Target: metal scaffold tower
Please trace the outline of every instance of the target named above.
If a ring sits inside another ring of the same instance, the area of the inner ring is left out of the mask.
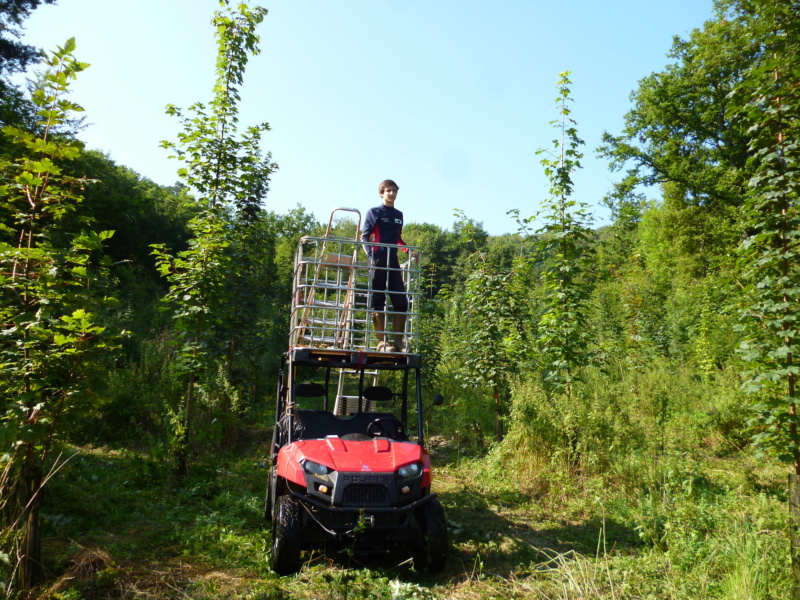
[[[416,354],[421,281],[419,262],[411,258],[411,252],[419,253],[419,248],[379,243],[362,243],[360,239],[361,215],[357,209],[337,208],[332,211],[324,237],[301,237],[295,254],[289,343],[290,353],[304,361],[341,362],[356,367],[373,364],[405,366],[420,363]],[[401,331],[386,324],[394,322],[396,313],[388,296],[384,311],[372,310],[372,293],[392,294],[389,290],[372,290],[373,275],[378,269],[401,272],[408,300],[408,309]],[[351,414],[359,411],[359,398],[346,395],[348,377],[371,377],[377,386],[377,371],[344,368],[339,370],[335,414]],[[380,267],[370,264],[365,245],[386,248],[408,258],[395,270],[388,266]],[[357,216],[356,231],[353,239],[332,234],[334,217],[338,212],[353,213]],[[391,346],[378,347],[379,341],[390,337],[402,340],[401,349]],[[385,323],[382,330],[375,330],[375,322]],[[375,314],[383,314],[381,319],[374,319]],[[361,410],[370,410],[362,405]]]

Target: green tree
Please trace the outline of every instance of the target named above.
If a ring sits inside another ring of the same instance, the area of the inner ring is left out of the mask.
[[[731,104],[730,95],[760,53],[759,43],[745,23],[731,15],[718,0],[716,19],[707,22],[702,30],[694,30],[687,41],[676,37],[669,55],[675,61],[663,71],[644,78],[632,96],[634,108],[625,115],[625,125],[620,136],[604,135],[600,153],[610,159],[612,170],[627,169],[622,191],[635,196],[639,184],[649,186],[670,183],[674,192],[688,205],[710,207],[721,205],[740,205],[746,185],[747,138],[736,124],[738,118],[725,108]]]
[[[800,331],[800,271],[797,266],[800,247],[800,92],[796,77],[800,70],[800,23],[796,3],[754,0],[730,2],[730,6],[749,27],[765,50],[733,96],[739,103],[736,111],[746,123],[753,174],[744,208],[747,236],[738,249],[745,294],[740,311],[746,336],[740,347],[751,367],[745,385],[747,390],[756,394],[755,442],[762,448],[774,451],[780,459],[791,464],[792,473],[789,477],[791,558],[795,582],[795,598],[800,598],[800,517],[796,501],[800,493],[800,428],[798,424]]]
[[[43,86],[33,92],[33,102],[38,108],[40,137],[9,125],[2,130],[5,136],[24,148],[23,158],[2,165],[4,176],[0,186],[0,205],[4,234],[0,247],[0,319],[4,333],[0,339],[0,395],[2,402],[0,433],[4,467],[0,481],[0,502],[7,529],[2,539],[5,558],[19,557],[19,564],[11,565],[23,590],[35,585],[41,576],[39,518],[46,475],[44,469],[56,442],[63,433],[63,424],[70,415],[85,409],[98,398],[100,357],[108,352],[109,344],[93,311],[100,306],[101,283],[107,262],[100,259],[103,243],[113,232],[75,231],[69,214],[78,209],[85,180],[71,177],[58,165],[79,157],[79,142],[53,135],[52,130],[80,108],[65,97],[71,82],[87,65],[74,59],[75,39],[71,39],[44,61],[48,69],[41,81]],[[21,528],[25,530],[21,539],[15,532]]]
[[[229,8],[227,0],[222,0],[213,20],[217,42],[216,81],[213,91],[214,97],[207,108],[203,103],[196,103],[188,109],[193,116],[185,116],[182,110],[172,105],[167,106],[167,113],[179,119],[183,129],[176,142],[165,141],[161,144],[186,165],[178,170],[178,174],[191,190],[195,191],[201,204],[210,210],[223,209],[234,212],[239,219],[249,219],[259,210],[268,190],[269,176],[276,167],[269,153],[262,155],[261,136],[270,129],[267,123],[250,126],[239,132],[238,104],[245,71],[249,56],[258,54],[259,37],[255,31],[268,12],[262,7],[249,8],[246,3],[240,3],[236,9]]]
[[[610,272],[628,298],[627,313],[639,323],[628,320],[630,358],[639,366],[652,352],[687,357],[696,347],[691,338],[702,327],[708,340],[715,339],[716,353],[726,351],[725,333],[712,329],[702,310],[718,310],[724,301],[717,292],[735,269],[731,250],[742,237],[741,207],[753,167],[748,162],[748,135],[742,125],[742,114],[731,109],[737,102],[734,91],[749,78],[749,73],[763,55],[763,38],[734,2],[715,1],[715,17],[684,39],[676,37],[669,55],[673,63],[643,79],[632,95],[634,106],[625,117],[625,125],[620,136],[605,135],[601,153],[610,159],[612,168],[627,173],[608,200],[615,214],[615,263]],[[659,186],[662,198],[659,202],[645,201],[641,186]],[[721,328],[726,326],[723,318],[713,320]]]
[[[520,362],[525,353],[522,320],[519,313],[524,295],[519,287],[517,264],[512,269],[503,269],[489,260],[484,232],[480,226],[467,218],[459,211],[461,219],[458,229],[466,246],[475,249],[472,258],[472,267],[465,283],[463,293],[456,301],[458,317],[453,338],[447,346],[445,354],[456,366],[456,371],[464,387],[476,387],[491,391],[494,416],[495,441],[502,441],[504,433],[504,421],[512,379],[520,372]]]
[[[24,21],[29,17],[31,12],[42,4],[54,4],[56,0],[5,0],[0,7],[0,75],[17,72],[23,72],[28,65],[39,60],[41,53],[37,48],[23,43],[19,41]]]
[[[433,299],[444,285],[453,287],[463,283],[464,276],[457,276],[462,254],[469,253],[459,241],[458,232],[444,230],[437,225],[428,223],[407,223],[403,229],[403,238],[409,245],[421,248],[421,270],[425,275],[427,292],[425,296],[429,299]]]
[[[554,141],[554,152],[541,160],[551,184],[550,190],[551,198],[543,203],[544,208],[535,218],[544,218],[544,225],[536,232],[540,237],[538,243],[539,254],[545,265],[541,275],[544,288],[541,309],[537,325],[536,344],[545,383],[552,391],[565,393],[570,399],[579,367],[585,365],[588,359],[588,301],[592,290],[589,276],[589,263],[592,253],[590,242],[594,234],[586,205],[571,198],[573,190],[572,174],[580,166],[580,160],[583,156],[579,149],[583,142],[578,136],[574,122],[570,117],[569,72],[560,74],[558,103],[560,119],[552,122],[561,136]]]
[[[186,187],[181,185],[166,187],[157,184],[127,167],[118,164],[99,151],[87,150],[74,162],[75,168],[98,182],[84,190],[81,217],[89,216],[102,229],[115,229],[115,234],[108,244],[106,252],[115,263],[124,264],[142,274],[156,277],[154,258],[152,254],[151,244],[162,243],[175,252],[186,249],[189,237],[188,222],[199,211]]]
[[[646,229],[659,229],[640,249],[648,270],[677,284],[676,294],[687,293],[696,280],[724,267],[718,260],[738,241],[740,233],[739,207],[746,193],[749,175],[747,135],[739,125],[742,116],[728,109],[733,103],[732,94],[761,55],[761,43],[747,22],[724,2],[716,0],[715,17],[684,39],[676,37],[668,56],[674,61],[663,70],[643,78],[632,95],[633,107],[625,116],[625,124],[620,135],[605,134],[599,152],[609,159],[612,170],[625,172],[624,176],[607,199],[617,222],[636,227],[648,211]],[[659,187],[664,201],[655,206],[646,202],[641,189],[650,186]]]
[[[189,249],[172,256],[162,244],[154,247],[159,269],[171,284],[165,300],[172,309],[180,341],[176,366],[187,379],[181,427],[176,448],[179,473],[186,474],[198,378],[214,358],[229,351],[228,364],[235,362],[229,353],[235,348],[230,338],[220,345],[218,335],[230,313],[241,323],[238,308],[231,313],[230,306],[240,306],[240,297],[236,282],[247,268],[247,263],[232,259],[236,253],[240,256],[246,241],[241,225],[255,220],[268,187],[269,175],[275,167],[269,154],[264,157],[260,146],[262,133],[270,128],[266,123],[249,127],[239,134],[237,106],[245,69],[249,56],[258,52],[259,39],[255,31],[268,11],[260,7],[249,8],[244,2],[232,9],[223,0],[213,20],[218,47],[214,96],[208,110],[201,102],[190,107],[191,117],[185,116],[178,107],[168,106],[168,113],[177,117],[183,126],[177,142],[162,142],[184,165],[177,173],[197,195],[202,210],[190,223],[193,234]]]
[[[28,66],[39,61],[41,53],[37,48],[20,42],[24,22],[36,8],[42,4],[53,4],[56,0],[4,0],[0,5],[0,125],[11,124],[25,128],[32,128],[36,122],[35,108],[22,92],[7,79],[10,74],[24,72]]]
[[[757,392],[760,400],[756,407],[761,427],[756,439],[761,446],[776,450],[782,459],[792,463],[794,472],[800,477],[800,434],[797,415],[800,338],[800,272],[797,267],[800,245],[800,97],[795,75],[800,71],[800,21],[791,5],[765,1],[737,4],[765,45],[763,60],[751,70],[749,78],[740,85],[737,96],[744,102],[739,108],[748,125],[749,145],[754,172],[744,207],[747,237],[740,246],[739,252],[745,295],[742,315],[748,336],[742,344],[745,358],[754,366],[746,384],[749,391]]]

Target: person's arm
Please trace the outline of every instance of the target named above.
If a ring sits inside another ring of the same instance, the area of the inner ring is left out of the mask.
[[[406,243],[403,241],[402,236],[402,226],[398,234],[398,246],[404,246],[399,249],[405,253],[409,253],[409,249]]]
[[[401,246],[405,246],[404,248],[400,248],[403,252],[408,253],[409,251],[407,245],[403,240],[402,237],[403,221],[403,217],[402,212],[398,211],[397,212],[400,216],[401,223],[399,228],[397,232],[397,244]]]
[[[361,240],[364,244],[364,249],[370,259],[372,259],[372,247],[367,243],[371,241],[370,238],[374,233],[375,221],[374,211],[369,210],[362,225]]]

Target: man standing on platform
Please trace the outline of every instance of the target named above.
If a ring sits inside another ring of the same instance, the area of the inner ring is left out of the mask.
[[[396,248],[368,245],[369,242],[405,246],[401,236],[403,224],[403,214],[394,207],[399,188],[395,182],[387,179],[380,183],[379,188],[382,204],[369,210],[363,223],[361,239],[370,258],[372,268],[372,296],[373,324],[378,342],[377,351],[405,352],[404,337],[408,300],[400,267]],[[386,325],[384,309],[386,300],[386,290],[388,290],[394,314],[393,322],[394,346],[386,342]],[[418,254],[412,253],[411,257],[418,260]],[[401,248],[404,252],[408,252],[408,248]]]

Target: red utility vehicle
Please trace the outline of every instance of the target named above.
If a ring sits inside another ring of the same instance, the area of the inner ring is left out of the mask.
[[[358,235],[360,216],[355,239],[331,236],[333,213],[325,237],[301,239],[295,259],[290,346],[283,359],[278,388],[265,516],[272,521],[272,568],[281,575],[299,571],[303,549],[319,546],[356,552],[377,553],[400,552],[410,554],[415,568],[438,572],[444,568],[449,544],[444,510],[431,487],[430,457],[424,446],[420,356],[415,353],[420,268],[415,260],[401,265],[411,305],[401,331],[376,331],[373,324],[391,322],[394,314],[387,309],[381,319],[375,319],[370,302],[373,265],[359,260],[364,254]],[[392,336],[403,351],[377,344]],[[442,397],[437,395],[432,403],[441,404]]]

